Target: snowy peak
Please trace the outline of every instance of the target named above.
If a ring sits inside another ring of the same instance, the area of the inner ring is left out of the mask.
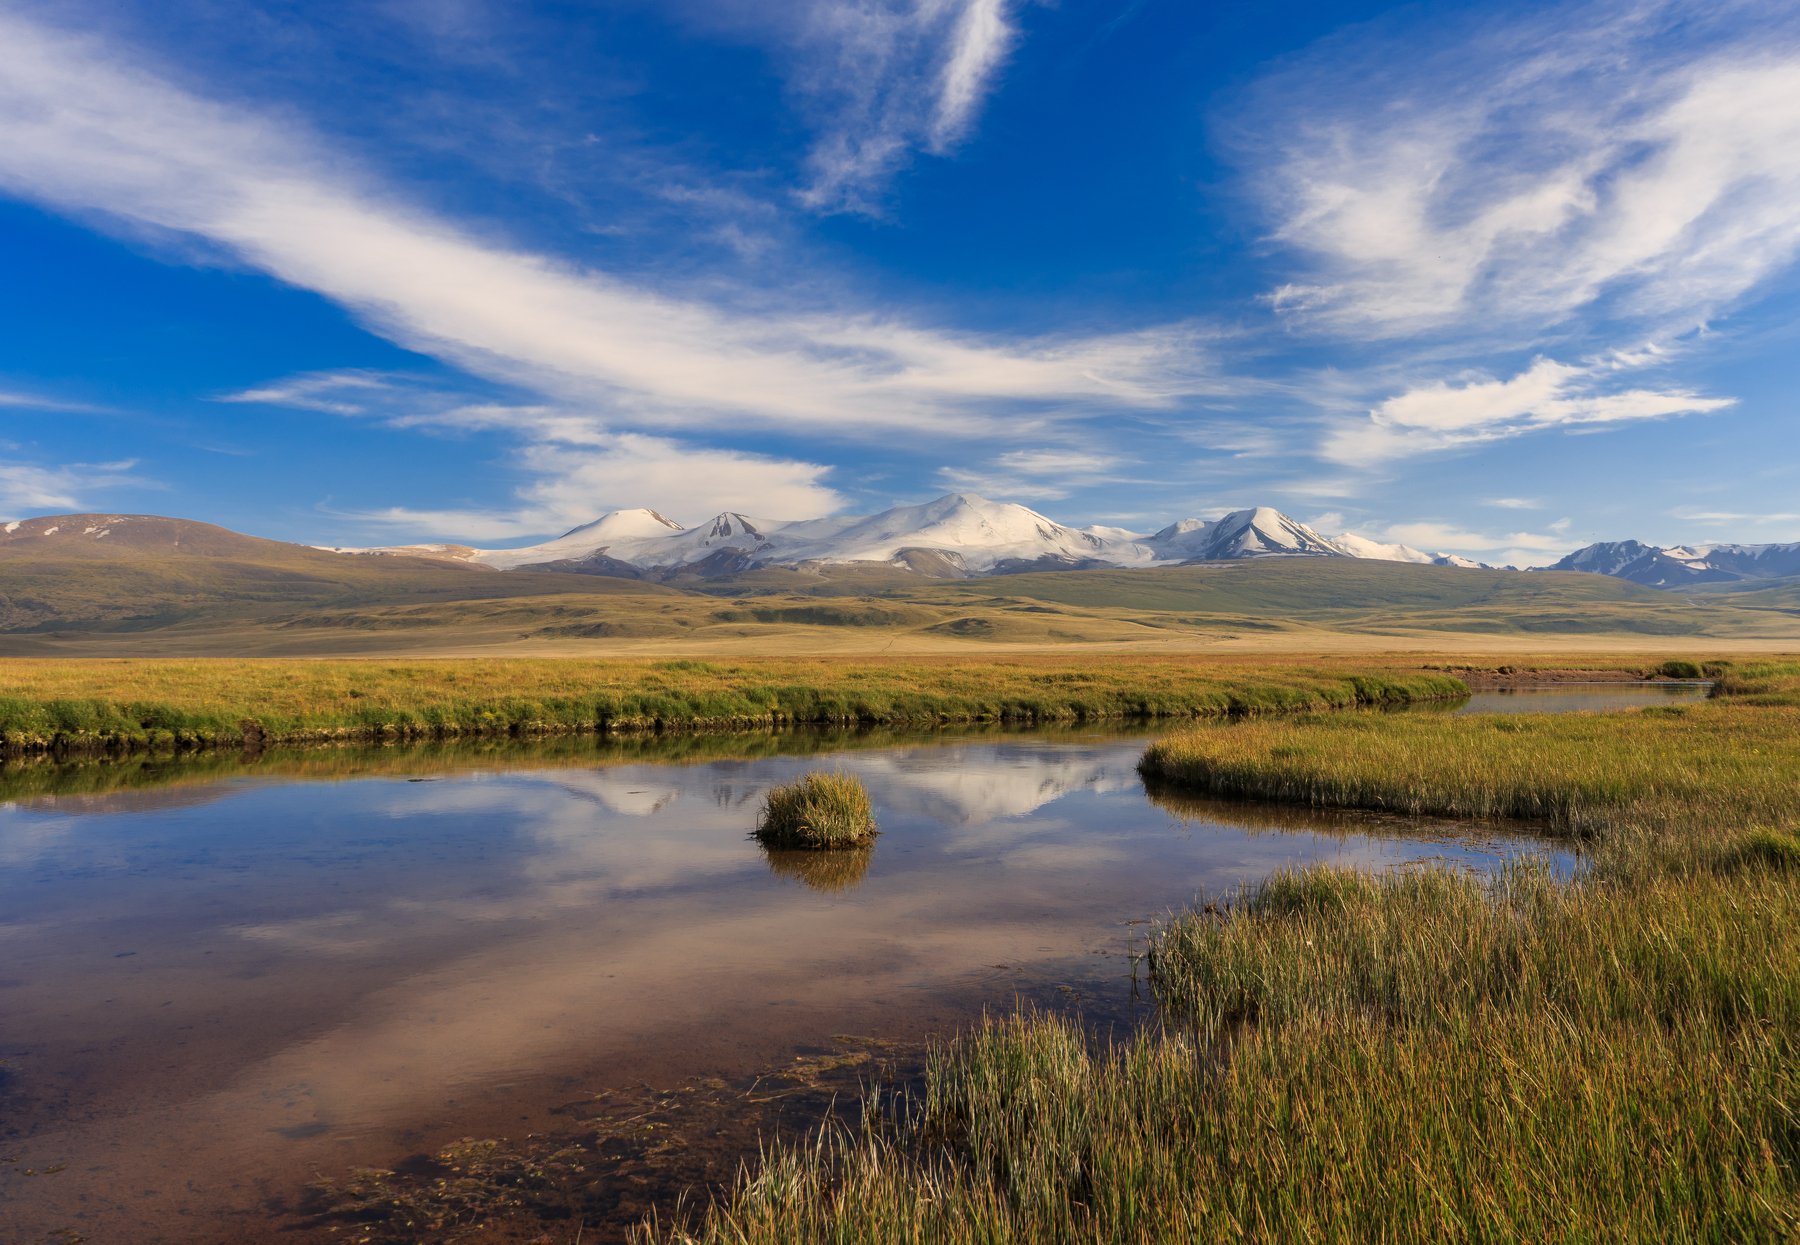
[[[1720,583],[1800,575],[1800,543],[1757,545],[1728,544],[1657,547],[1634,540],[1595,543],[1578,550],[1550,566],[1536,569],[1558,571],[1580,571],[1602,574],[1653,587],[1674,587],[1686,584]]]
[[[820,520],[816,539],[797,545],[794,551],[801,560],[894,562],[906,551],[924,550],[956,555],[962,568],[980,573],[1005,563],[1040,561],[1081,562],[1103,560],[1111,542],[1102,537],[1062,525],[1022,505],[995,502],[972,494],[952,494],[921,505],[896,507],[873,516],[836,523]],[[812,528],[816,525],[795,524],[794,529]]]
[[[1216,520],[1184,519],[1145,537],[1117,528],[1074,528],[1020,504],[992,500],[972,493],[953,493],[919,504],[898,506],[870,515],[777,522],[728,511],[688,528],[650,509],[617,510],[542,544],[511,550],[485,550],[451,545],[406,547],[405,552],[474,563],[504,570],[537,568],[656,579],[715,578],[761,567],[862,563],[885,564],[924,575],[957,576],[1096,567],[1136,567],[1264,557],[1361,557],[1446,565],[1470,563],[1358,537],[1329,538],[1269,506],[1237,510]]]
[[[1356,556],[1311,528],[1270,507],[1259,507],[1232,512],[1210,523],[1195,519],[1184,520],[1162,529],[1143,543],[1155,550],[1157,558],[1190,561],[1222,560],[1270,556]]]
[[[637,508],[609,512],[593,522],[572,529],[552,544],[559,543],[580,537],[602,540],[636,539],[664,535],[685,530],[682,525],[652,509]]]

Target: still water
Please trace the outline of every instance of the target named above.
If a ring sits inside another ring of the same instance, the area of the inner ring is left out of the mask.
[[[1707,698],[1713,684],[1701,681],[1625,682],[1571,683],[1478,691],[1455,709],[1459,713],[1605,712]]]
[[[1124,1025],[1134,1013],[1130,957],[1153,919],[1286,865],[1320,861],[1387,869],[1440,860],[1480,870],[1533,845],[1466,827],[1149,798],[1134,769],[1147,733],[1042,731],[906,740],[890,735],[752,736],[654,742],[563,741],[510,752],[489,748],[346,751],[0,773],[0,780],[0,1154],[0,1239],[168,1242],[304,1240],[284,1214],[307,1181],[473,1136],[517,1136],[555,1126],[554,1105],[613,1086],[746,1076],[838,1033],[907,1039],[948,1031],[1018,998],[1076,999],[1088,1015]],[[859,775],[870,787],[883,834],[867,855],[770,857],[748,835],[764,790],[822,765]]]

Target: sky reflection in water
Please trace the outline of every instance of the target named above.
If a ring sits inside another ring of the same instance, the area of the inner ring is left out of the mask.
[[[1383,868],[1439,858],[1486,868],[1519,845],[1363,818],[1147,799],[1135,771],[1142,735],[1071,737],[1064,733],[737,760],[519,768],[316,783],[246,778],[17,802],[0,808],[0,1049],[12,1072],[0,1099],[13,1166],[0,1168],[0,1193],[29,1232],[74,1225],[100,1239],[132,1222],[135,1240],[253,1239],[261,1224],[228,1216],[310,1178],[468,1135],[515,1135],[552,1124],[551,1106],[608,1085],[740,1074],[785,1062],[796,1047],[848,1032],[910,1037],[952,1028],[989,1007],[1067,987],[1094,1016],[1126,1018],[1130,1008],[1129,954],[1149,919],[1287,864],[1321,860]],[[764,789],[821,765],[858,774],[870,787],[883,833],[873,851],[820,860],[768,855],[748,837]],[[54,1178],[18,1173],[67,1162]]]

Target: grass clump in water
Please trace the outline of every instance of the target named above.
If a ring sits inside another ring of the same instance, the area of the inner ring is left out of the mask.
[[[854,776],[835,772],[812,772],[793,783],[775,787],[766,794],[755,835],[767,847],[785,850],[836,850],[868,847],[877,833],[870,797],[864,784]]]

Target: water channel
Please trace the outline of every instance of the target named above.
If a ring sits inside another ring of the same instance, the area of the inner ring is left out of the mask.
[[[307,1180],[436,1148],[454,1139],[554,1132],[572,1102],[624,1087],[742,1080],[854,1034],[914,1042],[1020,1000],[1077,1005],[1097,1024],[1127,1026],[1142,1009],[1131,966],[1151,921],[1283,866],[1321,861],[1389,870],[1438,861],[1481,871],[1537,844],[1485,828],[1147,796],[1134,768],[1153,727],[1131,729],[761,735],[396,749],[333,749],[258,756],[8,767],[0,778],[0,1241],[310,1241],[293,1214]],[[867,855],[769,855],[747,836],[764,790],[821,765],[859,775],[871,789],[883,835]],[[1616,685],[1529,693],[1544,708],[1613,708],[1682,693]],[[1483,692],[1471,704],[1509,712],[1528,694]]]

